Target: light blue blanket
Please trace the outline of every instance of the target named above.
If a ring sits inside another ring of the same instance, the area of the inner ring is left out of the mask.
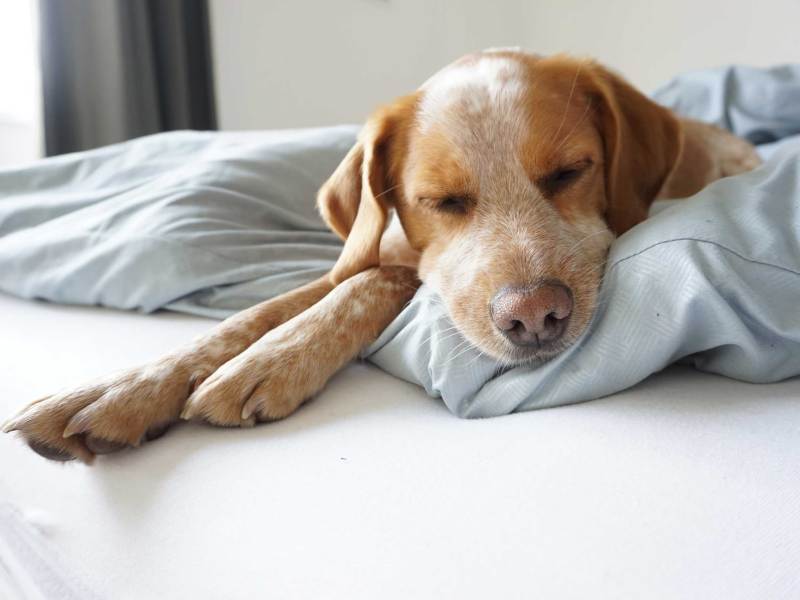
[[[315,193],[354,142],[358,128],[354,125],[310,130],[232,133],[177,132],[150,136],[96,150],[51,158],[15,170],[0,171],[0,290],[28,298],[40,298],[56,302],[99,305],[150,312],[164,308],[220,318],[322,276],[333,266],[342,246],[337,236],[328,230],[314,207]]]
[[[719,181],[688,201],[679,202],[622,236],[612,247],[598,311],[580,343],[549,363],[500,371],[496,363],[446,333],[450,321],[425,287],[364,355],[389,372],[422,386],[460,416],[489,416],[592,399],[624,389],[677,360],[689,360],[698,368],[753,382],[774,381],[800,374],[800,139],[790,137],[800,132],[800,66],[769,69],[724,68],[681,76],[654,94],[657,100],[688,115],[715,122],[759,143],[768,163],[752,173]],[[151,311],[162,308],[221,317],[318,277],[332,266],[341,246],[316,215],[312,200],[317,189],[354,141],[355,126],[300,131],[237,133],[175,133],[158,135],[94,151],[49,159],[20,169],[0,171],[0,290],[26,297]]]
[[[483,417],[590,400],[625,389],[682,358],[700,369],[751,382],[773,382],[800,374],[800,139],[791,147],[775,154],[766,166],[743,176],[720,180],[689,201],[679,201],[621,237],[612,247],[596,314],[581,341],[550,362],[534,368],[523,366],[499,373],[496,362],[461,343],[462,338],[452,333],[447,315],[428,289],[419,292],[405,311],[367,352],[371,360],[402,379],[422,383],[430,395],[441,396],[451,411],[463,417]]]

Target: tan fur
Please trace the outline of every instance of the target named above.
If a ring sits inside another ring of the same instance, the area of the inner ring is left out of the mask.
[[[35,450],[52,458],[92,460],[94,454],[141,443],[180,417],[202,419],[215,425],[242,426],[285,417],[322,388],[333,373],[371,342],[411,298],[421,278],[440,295],[457,327],[480,351],[508,364],[546,359],[569,345],[582,333],[592,315],[609,245],[615,237],[646,218],[650,203],[657,197],[688,197],[715,179],[752,169],[760,163],[751,145],[713,126],[674,117],[599,64],[563,56],[545,58],[516,51],[500,50],[469,55],[438,72],[416,92],[378,110],[367,122],[357,143],[320,191],[318,206],[328,225],[346,241],[343,252],[328,277],[233,316],[193,343],[149,365],[31,403],[6,425],[6,431],[18,430]],[[574,307],[560,345],[545,349],[514,346],[494,327],[487,309],[492,298],[503,286],[526,287],[546,279],[559,279],[572,290]],[[567,185],[557,184],[557,173],[577,172]]]
[[[760,165],[761,161],[752,145],[729,132],[712,125],[689,119],[680,119],[682,138],[682,149],[675,166],[659,194],[659,198],[684,198],[693,195],[715,180],[749,171]]]
[[[199,417],[215,425],[232,426],[247,426],[259,421],[275,420],[289,415],[303,402],[318,392],[333,374],[378,336],[414,294],[418,285],[415,270],[405,267],[388,266],[368,269],[349,278],[317,304],[268,333],[238,356],[224,364],[190,397],[182,414],[183,418]],[[361,326],[347,327],[356,321]]]

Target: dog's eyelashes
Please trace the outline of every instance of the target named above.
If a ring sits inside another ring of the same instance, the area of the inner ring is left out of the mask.
[[[434,205],[437,211],[452,214],[465,214],[467,211],[469,203],[469,199],[465,197],[455,196],[448,196],[434,201]]]
[[[551,177],[552,182],[559,184],[563,184],[573,180],[580,174],[579,170],[575,168],[568,168],[556,171]]]
[[[583,174],[591,163],[589,161],[576,165],[557,169],[540,178],[536,182],[537,186],[542,190],[545,195],[550,196],[568,187],[579,179]]]

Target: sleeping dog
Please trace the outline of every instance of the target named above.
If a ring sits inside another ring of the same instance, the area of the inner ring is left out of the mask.
[[[760,163],[751,145],[713,126],[675,117],[600,65],[563,56],[542,57],[513,50],[491,50],[463,57],[434,75],[420,88],[373,113],[354,146],[319,192],[318,207],[329,226],[346,241],[339,259],[328,276],[235,315],[191,343],[151,363],[33,402],[7,423],[4,431],[19,431],[33,450],[50,459],[92,461],[94,456],[154,439],[178,419],[198,418],[219,426],[245,426],[286,417],[322,388],[330,377],[377,337],[414,294],[421,280],[437,292],[457,328],[476,348],[506,365],[546,360],[571,345],[585,329],[594,310],[607,252],[614,238],[646,218],[655,197],[687,197],[718,178],[750,170]]]

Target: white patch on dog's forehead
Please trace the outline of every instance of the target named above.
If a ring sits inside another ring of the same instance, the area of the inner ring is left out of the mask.
[[[525,53],[524,49],[519,46],[501,46],[497,47],[490,47],[483,50],[482,53],[486,54],[491,53],[507,53],[511,52],[520,54]]]
[[[518,60],[501,54],[489,53],[455,63],[436,74],[423,85],[417,120],[422,135],[435,130],[452,144],[452,157],[460,162],[462,169],[470,173],[476,186],[475,193],[486,198],[510,197],[520,190],[530,188],[530,181],[518,156],[520,141],[526,130],[527,115],[525,103],[527,88],[526,69]]]
[[[421,89],[424,93],[419,112],[421,128],[424,132],[435,123],[447,124],[453,117],[460,118],[464,116],[463,112],[470,114],[482,114],[492,110],[502,113],[510,110],[517,105],[522,95],[523,88],[521,67],[516,61],[504,56],[487,53],[474,61],[454,64],[440,71],[423,84]],[[453,108],[461,109],[462,114],[458,116],[454,114]]]

